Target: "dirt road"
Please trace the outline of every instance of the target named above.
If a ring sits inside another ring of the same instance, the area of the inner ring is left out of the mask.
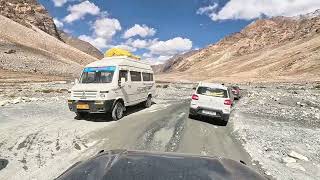
[[[162,103],[154,104],[150,109],[134,108],[128,109],[128,115],[121,120],[116,122],[108,120],[103,116],[89,116],[82,120],[76,120],[73,113],[69,111],[63,98],[56,98],[50,102],[42,103],[33,102],[6,106],[0,108],[0,159],[4,159],[8,161],[7,165],[4,169],[0,170],[0,179],[51,179],[62,173],[64,170],[74,163],[89,157],[101,150],[120,149],[124,148],[133,150],[162,151],[189,153],[203,155],[218,156],[222,156],[239,161],[240,160],[250,163],[250,159],[248,155],[232,136],[230,126],[221,126],[198,120],[193,120],[188,118],[188,102],[184,101],[169,103]]]

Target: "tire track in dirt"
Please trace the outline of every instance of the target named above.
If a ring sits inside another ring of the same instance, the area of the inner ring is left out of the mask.
[[[159,119],[155,121],[146,128],[147,129],[138,139],[139,142],[137,144],[136,149],[139,150],[158,151],[173,152],[176,150],[178,145],[179,145],[180,137],[184,128],[184,123],[186,119],[186,113],[184,112],[184,108],[180,108],[186,106],[176,106],[175,108],[170,110],[167,114],[163,116]]]

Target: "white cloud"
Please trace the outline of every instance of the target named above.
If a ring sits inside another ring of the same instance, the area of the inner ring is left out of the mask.
[[[94,46],[99,49],[103,49],[108,47],[107,43],[108,43],[106,39],[98,37],[94,37],[96,38],[90,36],[84,35],[80,35],[78,38],[84,41],[88,42]]]
[[[148,53],[143,53],[142,57],[147,58],[153,57],[152,56],[152,54]]]
[[[109,45],[112,40],[112,39],[116,33],[122,29],[119,21],[117,19],[109,18],[105,18],[100,18],[96,20],[92,26],[93,31],[94,31],[92,35],[91,36],[83,35],[79,36],[79,39],[86,41],[90,43],[94,46],[98,48],[98,49],[102,49],[110,47],[110,45]]]
[[[52,0],[54,4],[55,7],[61,7],[66,3],[67,3],[68,0]]]
[[[68,7],[68,11],[70,12],[64,19],[65,22],[70,23],[77,20],[82,19],[83,19],[85,15],[89,14],[93,15],[97,15],[100,13],[100,9],[95,4],[88,1],[85,1],[78,4],[71,6]]]
[[[118,45],[110,45],[106,44],[102,46],[100,45],[104,43],[97,44],[101,46],[100,49],[103,48],[112,48],[114,47],[124,49],[133,52],[137,51],[139,49],[145,49],[148,51],[142,54],[142,59],[152,64],[160,64],[171,58],[173,56],[179,53],[183,53],[187,51],[192,49],[192,41],[186,38],[177,37],[166,41],[160,41],[157,39],[142,40],[140,39],[129,39],[125,42]],[[87,38],[87,41],[91,41],[93,45],[97,43],[98,42],[94,39]]]
[[[59,21],[57,18],[53,18],[53,20],[57,28],[59,29],[63,28],[64,25],[63,22]]]
[[[142,49],[140,48],[146,48],[148,46],[148,42],[145,40],[136,39],[136,40],[127,41],[127,44],[129,44],[133,46],[134,47]]]
[[[257,0],[230,0],[224,7],[223,6],[219,12],[215,10],[203,12],[209,16],[213,21],[219,20],[236,19],[243,19],[248,20],[256,18],[260,18],[262,16],[272,17],[275,16],[294,16],[307,13],[312,12],[320,8],[320,1],[316,0]]]
[[[130,52],[134,52],[138,49],[124,44],[119,44],[121,45],[111,46],[113,47],[122,49],[126,50]]]
[[[134,26],[129,29],[124,33],[123,37],[127,39],[128,38],[136,36],[144,37],[142,38],[147,37],[154,36],[156,32],[157,31],[153,28],[147,27],[149,26],[136,24]]]
[[[128,39],[125,44],[126,44],[133,47],[140,49],[147,48],[156,43],[157,41],[158,43],[158,39],[147,40],[135,39],[137,40],[129,39]]]
[[[110,40],[116,33],[116,32],[121,30],[122,29],[120,23],[117,19],[109,18],[101,18],[96,20],[93,26],[94,32],[97,37],[101,37]]]
[[[215,4],[211,5],[199,8],[197,11],[197,14],[201,14],[199,15],[211,13],[215,11],[217,9],[218,5],[217,3],[213,3]]]
[[[160,55],[162,56],[157,57],[157,61],[159,61],[163,62],[173,57],[174,56],[164,56]]]
[[[176,38],[165,41],[158,41],[150,46],[148,49],[149,49],[151,54],[159,55],[164,56],[170,56],[190,50],[192,47],[192,41],[186,38],[176,37]]]
[[[148,54],[149,53],[145,53],[143,56],[143,59],[143,60],[148,62],[149,63],[153,65],[163,64],[166,60],[170,59],[172,56],[165,56],[159,55],[161,56],[156,56],[147,57],[145,56],[144,55],[147,54],[147,55],[148,56]]]
[[[150,50],[142,55],[142,56],[144,60],[152,64],[161,64],[172,57],[173,56],[177,54],[186,52],[187,51],[192,49],[192,41],[186,38],[177,37],[166,41],[158,41],[158,39],[150,40],[149,39],[150,44],[146,48],[146,49]],[[140,41],[144,41],[146,40],[142,40]]]

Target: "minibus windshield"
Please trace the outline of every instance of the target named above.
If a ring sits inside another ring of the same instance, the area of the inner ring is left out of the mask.
[[[86,84],[89,83],[111,83],[112,81],[115,69],[115,66],[108,66],[104,67],[91,67],[85,68],[82,74],[80,81],[80,83]]]

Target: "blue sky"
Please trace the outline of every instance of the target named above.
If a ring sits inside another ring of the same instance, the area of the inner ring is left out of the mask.
[[[259,0],[151,0],[38,0],[43,5],[55,19],[55,22],[60,28],[74,36],[89,42],[98,48],[103,52],[112,47],[118,47],[127,49],[147,60],[156,63],[160,63],[176,54],[203,47],[216,42],[225,36],[238,31],[254,20],[261,17],[270,17],[280,15],[292,16],[297,14],[310,12],[320,7],[320,3],[314,2],[310,0],[283,0],[277,4],[272,1],[268,2]]]

